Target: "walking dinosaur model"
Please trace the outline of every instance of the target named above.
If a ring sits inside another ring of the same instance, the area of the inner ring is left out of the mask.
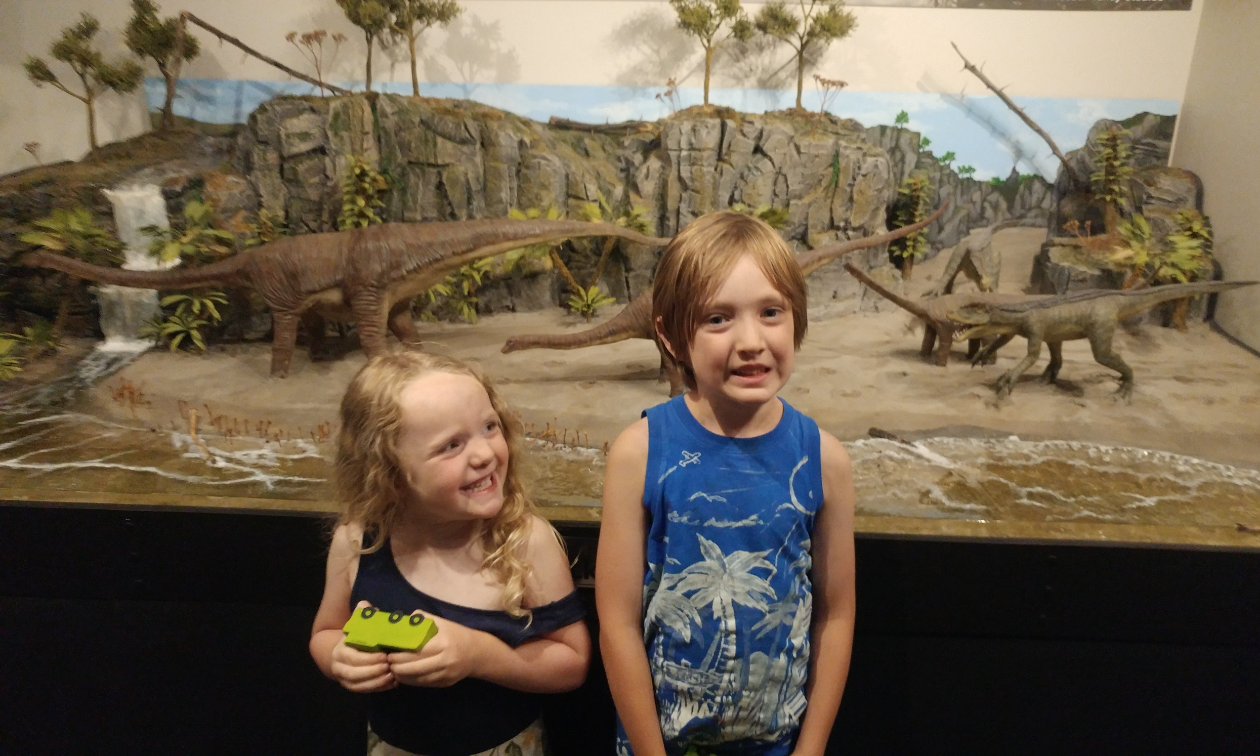
[[[614,343],[633,338],[656,340],[652,317],[652,291],[648,289],[633,299],[616,315],[595,327],[568,334],[535,334],[512,336],[504,343],[501,352],[505,353],[536,348],[561,349],[565,350]],[[798,257],[804,276],[807,276],[832,260],[859,250],[875,247],[908,235],[929,225],[942,215],[950,204],[947,200],[932,215],[921,222],[869,237],[824,245]],[[658,341],[656,346],[660,352],[660,379],[667,379],[670,384],[670,397],[683,393],[684,383]]]
[[[100,283],[168,291],[214,286],[243,286],[256,290],[271,309],[273,333],[271,376],[287,377],[295,344],[299,318],[310,331],[312,352],[320,346],[326,319],[356,322],[361,346],[370,357],[384,350],[387,326],[403,343],[416,341],[409,300],[442,281],[447,274],[472,261],[525,246],[576,237],[615,236],[645,245],[662,246],[670,240],[647,236],[609,224],[578,221],[487,219],[432,223],[389,223],[351,230],[286,237],[208,265],[165,271],[136,271],[101,267],[40,250],[24,255],[23,264],[54,269]]]
[[[1095,361],[1120,373],[1120,384],[1117,394],[1126,401],[1130,400],[1134,383],[1132,370],[1112,347],[1112,341],[1119,322],[1161,302],[1252,285],[1257,281],[1236,282],[1201,282],[1161,286],[1137,290],[1087,290],[1022,302],[1008,303],[968,303],[951,315],[954,320],[973,324],[960,337],[998,336],[973,358],[973,363],[981,361],[1015,336],[1025,336],[1028,346],[1027,355],[1014,367],[999,378],[995,387],[999,397],[1008,395],[1021,375],[1038,360],[1043,342],[1049,346],[1051,358],[1041,380],[1054,384],[1062,364],[1061,343],[1067,340],[1088,338]]]
[[[956,277],[961,273],[974,282],[981,292],[996,291],[999,285],[1001,261],[1000,256],[992,247],[993,234],[1000,230],[1021,225],[1020,220],[1008,220],[990,226],[971,230],[954,248],[938,284],[925,293],[924,297],[935,297],[952,294]]]
[[[900,296],[880,285],[859,269],[847,262],[844,267],[856,278],[870,288],[920,319],[924,325],[924,334],[920,352],[925,359],[932,355],[935,347],[935,364],[946,367],[956,332],[973,326],[972,321],[959,321],[954,314],[966,306],[1003,303],[1015,303],[1044,298],[1044,295],[999,294],[995,292],[970,292],[944,295],[916,302]],[[982,347],[979,337],[969,339],[968,358],[973,360]],[[991,362],[996,360],[996,348],[984,356],[985,360]]]

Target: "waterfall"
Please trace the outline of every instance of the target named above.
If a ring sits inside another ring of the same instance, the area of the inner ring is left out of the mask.
[[[169,227],[165,201],[158,186],[154,184],[142,184],[103,190],[112,204],[119,237],[124,245],[124,270],[155,270],[165,267],[147,251],[151,239],[140,231],[142,227],[153,225],[164,229]],[[105,342],[97,347],[98,352],[139,354],[153,346],[154,339],[139,336],[139,330],[161,312],[158,291],[102,284],[98,288],[101,327],[106,337]]]

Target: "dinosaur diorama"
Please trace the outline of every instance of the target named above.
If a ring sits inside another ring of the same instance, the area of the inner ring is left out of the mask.
[[[1138,290],[1084,290],[1059,296],[1031,298],[1021,302],[974,302],[965,304],[949,315],[954,322],[972,323],[971,327],[961,333],[960,338],[998,337],[973,356],[973,363],[981,362],[1017,335],[1027,339],[1027,355],[997,380],[996,389],[1000,398],[1008,395],[1021,375],[1038,360],[1043,342],[1049,346],[1051,359],[1041,379],[1049,383],[1054,382],[1062,365],[1062,341],[1088,338],[1095,361],[1120,373],[1119,397],[1129,401],[1133,387],[1133,371],[1113,348],[1112,342],[1118,323],[1159,303],[1200,294],[1219,292],[1260,283],[1255,281],[1236,282],[1202,282],[1168,285]]]
[[[384,350],[386,327],[403,343],[416,340],[409,300],[442,281],[448,273],[472,261],[530,245],[575,237],[614,236],[650,246],[663,246],[669,239],[650,237],[610,224],[575,221],[493,219],[426,223],[388,223],[356,229],[282,238],[215,263],[192,268],[163,271],[138,271],[96,266],[65,256],[38,251],[25,254],[23,264],[53,269],[100,283],[167,291],[216,286],[240,286],[254,289],[270,307],[273,326],[271,376],[284,378],[288,373],[300,319],[310,332],[312,353],[320,348],[326,320],[356,323],[361,345],[369,357]]]
[[[996,291],[999,285],[1001,263],[1000,256],[992,247],[993,234],[1000,230],[1021,225],[1021,221],[1009,220],[1003,222],[973,230],[955,245],[939,282],[925,293],[924,297],[935,297],[952,294],[956,277],[961,273],[969,279],[983,292]]]
[[[560,349],[566,350],[613,343],[633,338],[640,338],[656,341],[652,318],[652,291],[648,289],[632,300],[616,315],[595,327],[568,334],[535,334],[511,336],[500,350],[504,353],[537,348]],[[908,235],[928,226],[941,216],[950,204],[947,200],[930,216],[921,222],[869,237],[824,245],[798,257],[803,273],[807,276],[832,260],[859,250],[875,247]],[[670,382],[670,396],[676,396],[683,392],[683,383],[658,341],[657,346],[661,351],[660,378]]]
[[[940,366],[946,366],[952,346],[958,332],[975,324],[956,319],[955,314],[963,306],[1003,303],[1015,303],[1045,297],[1040,295],[999,294],[995,292],[968,292],[945,295],[917,301],[910,300],[895,293],[880,285],[857,267],[846,262],[845,269],[865,285],[919,318],[924,323],[924,334],[920,352],[925,359],[935,352],[934,362]],[[968,359],[975,358],[982,345],[980,337],[969,338]],[[984,356],[987,361],[996,360],[995,349]]]

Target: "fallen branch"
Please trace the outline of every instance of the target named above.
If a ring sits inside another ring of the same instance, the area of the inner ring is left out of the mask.
[[[182,59],[183,38],[186,22],[192,22],[224,41],[298,79],[343,95],[351,95],[351,91],[310,77],[295,70],[251,48],[236,38],[221,31],[189,12],[183,11],[180,16],[181,23],[177,35],[177,50],[175,66],[179,66]],[[178,69],[176,69],[176,78],[178,78]]]
[[[554,116],[549,119],[548,126],[590,133],[604,133],[613,134],[637,132],[650,124],[643,121],[627,121],[614,124],[589,124]]]
[[[951,41],[951,45],[963,60],[965,69],[980,79],[982,83],[992,91],[1014,112],[1048,144],[1054,155],[1058,158],[1074,184],[1078,186],[1087,186],[1077,173],[1052,138],[999,88],[973,64],[963,55],[956,44]]]

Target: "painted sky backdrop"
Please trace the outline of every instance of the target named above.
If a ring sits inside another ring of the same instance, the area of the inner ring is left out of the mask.
[[[927,92],[893,93],[842,91],[834,95],[827,111],[841,117],[856,119],[864,126],[891,125],[902,110],[910,117],[906,127],[932,140],[929,149],[939,156],[951,151],[957,156],[953,166],[972,165],[977,179],[1007,176],[1014,167],[1019,173],[1039,173],[1052,181],[1059,165],[1046,144],[994,96],[965,96]],[[509,84],[420,83],[421,94],[432,97],[470,99],[541,122],[556,116],[589,123],[612,123],[629,120],[654,120],[668,115],[675,109],[702,103],[701,89],[681,87],[673,104],[661,96],[662,88]],[[1090,128],[1100,117],[1120,120],[1142,112],[1177,115],[1178,101],[1157,99],[1013,97],[1014,101],[1045,129],[1065,152],[1082,146]],[[314,94],[314,87],[302,82],[181,79],[174,111],[179,115],[210,123],[242,123],[262,102],[281,94]],[[711,91],[711,101],[749,114],[790,108],[794,103],[794,90],[716,88]],[[160,109],[164,96],[164,81],[157,77],[146,80],[146,95],[150,109]],[[374,83],[374,90],[410,95],[410,82]],[[811,111],[820,109],[820,92],[807,89],[802,104]],[[362,90],[362,82],[346,82],[340,86]]]

